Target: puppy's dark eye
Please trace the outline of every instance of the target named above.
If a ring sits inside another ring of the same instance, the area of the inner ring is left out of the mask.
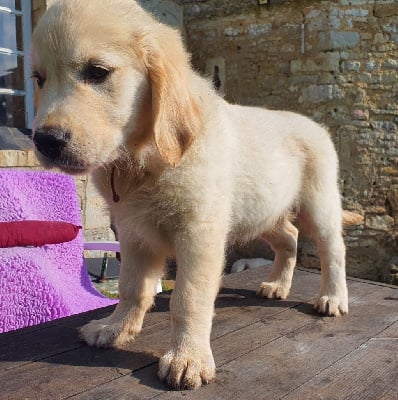
[[[35,80],[37,84],[37,85],[40,89],[44,86],[45,80],[39,73],[35,71],[35,72],[32,73],[31,78]]]
[[[100,84],[102,83],[108,78],[112,71],[113,70],[100,65],[91,64],[87,66],[83,72],[83,76],[84,80],[90,83]]]

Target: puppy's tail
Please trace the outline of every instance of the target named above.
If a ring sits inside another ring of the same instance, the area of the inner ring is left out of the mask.
[[[363,222],[364,217],[361,215],[350,211],[344,210],[343,211],[343,226],[357,225]]]

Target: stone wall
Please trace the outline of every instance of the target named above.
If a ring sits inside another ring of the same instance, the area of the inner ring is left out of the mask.
[[[179,5],[170,0],[142,0],[142,5],[151,10],[157,10],[159,18],[183,29],[180,4],[184,7],[185,34],[194,65],[201,72],[209,74],[228,101],[301,112],[328,126],[340,158],[341,166],[341,185],[344,207],[362,213],[365,217],[364,224],[347,230],[345,237],[348,250],[348,271],[352,275],[398,283],[397,225],[398,221],[398,148],[396,144],[398,117],[398,0],[302,0],[298,1],[268,0],[268,5],[259,5],[259,0],[181,0]],[[76,178],[80,198],[86,239],[113,238],[109,228],[109,219],[104,204],[87,178]],[[40,168],[31,150],[3,148],[0,152],[0,167]],[[314,248],[303,241],[300,263],[313,266],[315,258]],[[51,0],[33,0],[33,21],[36,22]],[[240,256],[263,256],[265,248],[258,244],[250,251],[241,248]]]
[[[398,283],[397,255],[398,211],[398,147],[397,142],[398,102],[398,2],[394,0],[282,1],[268,1],[269,5],[259,5],[258,1],[223,0],[208,0],[196,1],[184,0],[188,49],[192,52],[193,65],[203,73],[214,74],[214,64],[218,63],[217,77],[227,100],[238,103],[300,112],[329,127],[341,164],[341,185],[344,207],[362,213],[365,217],[363,225],[347,230],[345,238],[348,250],[348,271],[352,275]],[[312,263],[315,251],[305,243],[302,247],[301,262],[305,264]]]

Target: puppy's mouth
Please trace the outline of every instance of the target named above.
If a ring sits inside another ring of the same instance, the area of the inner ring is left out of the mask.
[[[63,172],[74,175],[75,174],[83,174],[88,173],[90,169],[89,165],[73,156],[69,155],[64,155],[58,158],[51,158],[42,153],[39,148],[36,147],[36,155],[42,165],[46,168],[54,168],[54,167],[58,168]]]
[[[40,162],[47,168],[56,167],[70,174],[78,174],[87,172],[89,169],[89,165],[87,161],[83,159],[73,146],[72,138],[72,134],[57,127],[47,127],[45,128],[37,129],[33,135],[33,139],[36,149],[36,154]]]

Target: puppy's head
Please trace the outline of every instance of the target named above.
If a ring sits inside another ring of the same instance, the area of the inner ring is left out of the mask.
[[[47,11],[38,24],[33,35],[32,64],[32,75],[36,82],[36,113],[33,139],[40,159],[46,166],[57,166],[68,172],[87,172],[118,157],[118,150],[122,147],[132,153],[137,152],[145,146],[153,147],[165,162],[176,166],[201,129],[201,119],[198,106],[192,96],[190,63],[178,33],[156,21],[131,0],[92,0],[88,1],[72,0],[57,0]]]

